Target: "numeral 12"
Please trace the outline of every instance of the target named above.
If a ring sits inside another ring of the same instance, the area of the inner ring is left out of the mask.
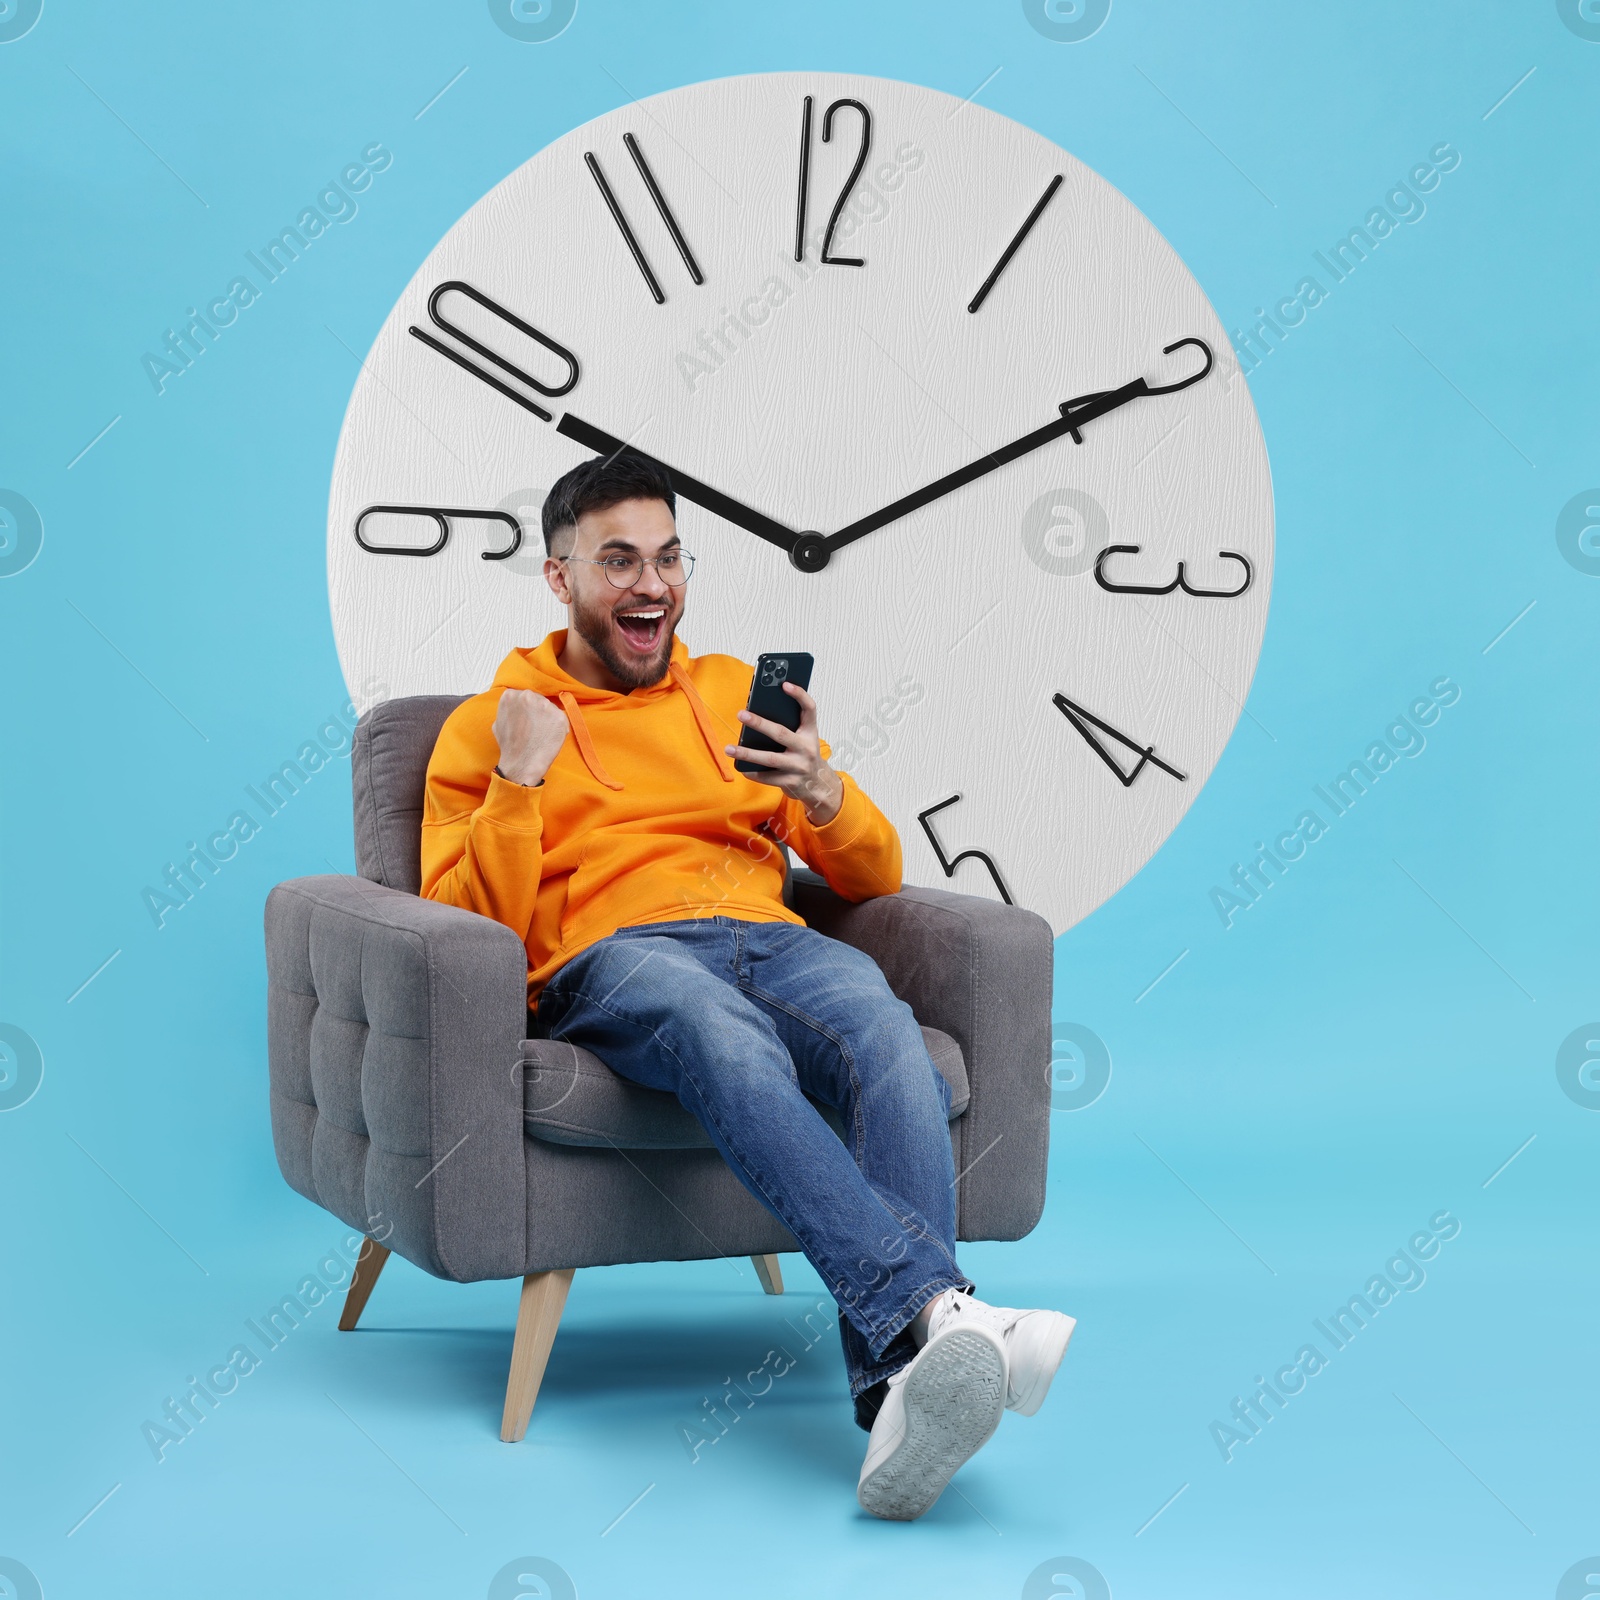
[[[823,115],[822,142],[830,143],[833,117],[840,108],[850,108],[859,113],[861,120],[860,146],[855,163],[835,202],[823,239],[819,261],[824,264],[864,266],[863,258],[835,258],[830,253],[834,232],[841,213],[866,163],[871,143],[872,119],[869,109],[857,99],[842,98],[831,102]],[[813,96],[806,95],[803,103],[794,261],[801,263],[805,255],[805,233],[808,205]]]

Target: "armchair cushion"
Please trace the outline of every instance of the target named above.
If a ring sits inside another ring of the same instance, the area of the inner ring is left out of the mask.
[[[530,1037],[522,1043],[524,1120],[527,1133],[548,1143],[621,1149],[680,1150],[713,1148],[703,1128],[673,1095],[644,1087],[616,1075],[590,1051],[565,1042]],[[931,1057],[952,1090],[951,1122],[965,1112],[970,1092],[959,1046],[952,1037],[934,1028],[921,1029]],[[818,1107],[838,1131],[832,1108]]]

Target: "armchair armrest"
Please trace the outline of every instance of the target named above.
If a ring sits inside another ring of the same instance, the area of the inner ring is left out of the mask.
[[[291,1187],[434,1275],[458,1281],[517,1276],[524,1270],[527,1208],[520,1053],[526,1022],[526,952],[514,931],[490,919],[357,878],[328,875],[292,880],[272,890],[265,909],[272,1125],[279,1166]]]
[[[961,1166],[958,1176],[959,1236],[963,1239],[1017,1239],[1029,1233],[1043,1212],[1049,1136],[1053,934],[1045,919],[1022,908],[942,890],[906,886],[899,893],[852,904],[833,892],[820,876],[798,866],[794,872],[794,909],[813,929],[872,955],[897,996],[911,1006],[918,1022],[951,1034],[961,1046],[972,1096],[961,1123]]]

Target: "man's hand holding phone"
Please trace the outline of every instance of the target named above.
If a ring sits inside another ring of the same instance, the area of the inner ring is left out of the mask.
[[[748,763],[759,764],[766,771],[745,773],[756,781],[774,785],[805,806],[808,819],[814,826],[823,826],[838,814],[843,798],[843,781],[821,755],[816,703],[807,690],[790,680],[780,687],[800,704],[799,726],[793,730],[744,708],[737,714],[746,727],[767,736],[783,748],[772,753],[744,745],[725,745],[726,753]]]

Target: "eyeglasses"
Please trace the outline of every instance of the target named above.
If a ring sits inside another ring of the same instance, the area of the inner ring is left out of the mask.
[[[695,559],[692,554],[676,548],[648,559],[617,552],[599,560],[571,557],[559,558],[568,561],[580,561],[601,567],[609,583],[619,589],[628,589],[637,584],[647,563],[654,565],[661,581],[670,587],[679,587],[687,581],[693,570]]]

